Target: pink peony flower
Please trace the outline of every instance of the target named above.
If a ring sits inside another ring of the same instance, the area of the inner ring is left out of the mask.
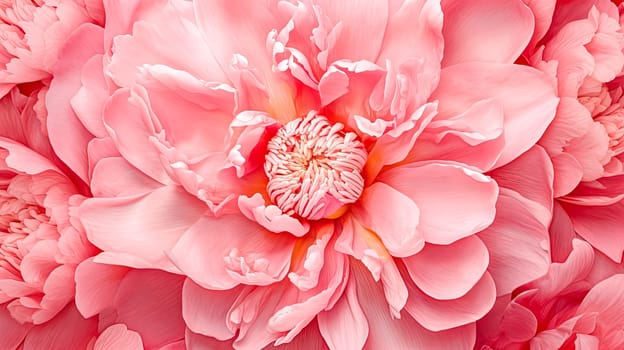
[[[620,349],[624,344],[622,333],[624,322],[622,318],[624,274],[615,274],[597,283],[592,283],[586,279],[592,268],[594,256],[592,247],[584,241],[574,240],[572,253],[563,263],[553,263],[547,275],[518,290],[515,296],[505,307],[497,319],[498,323],[496,334],[483,349],[584,349],[588,348],[601,349]]]
[[[552,238],[554,242],[553,258],[557,261],[563,261],[571,250],[571,238],[577,233],[614,261],[621,262],[624,245],[620,230],[620,218],[624,213],[624,167],[622,162],[624,158],[624,106],[622,76],[624,65],[624,34],[618,9],[612,2],[597,0],[564,2],[558,3],[552,16],[552,24],[545,36],[538,44],[530,60],[531,64],[554,75],[558,83],[558,94],[561,98],[555,119],[539,142],[550,155],[555,169],[554,194],[558,198],[554,211],[555,217]]]
[[[101,0],[58,1],[36,0],[1,0],[0,5],[0,30],[2,34],[0,38],[0,97],[4,96],[15,84],[33,82],[50,77],[50,70],[56,62],[60,48],[63,44],[66,37],[79,25],[86,22],[103,22],[103,13]]]
[[[460,1],[368,2],[226,2],[162,0],[105,3],[106,28],[84,23],[67,39],[47,96],[49,134],[54,151],[89,185],[94,196],[81,204],[79,214],[89,240],[102,250],[93,262],[143,269],[158,269],[186,276],[182,289],[182,314],[187,325],[186,340],[196,346],[254,349],[275,345],[319,344],[319,348],[472,348],[476,321],[489,311],[496,298],[545,273],[550,261],[547,230],[552,212],[552,164],[541,147],[533,147],[552,119],[558,102],[551,77],[533,68],[513,64],[534,35],[535,16],[523,2]],[[104,311],[113,292],[105,287],[105,297],[93,291],[77,298],[78,309],[87,317]],[[92,285],[87,278],[77,278],[79,297],[82,285]],[[119,280],[101,271],[102,283]],[[492,13],[492,21],[481,21],[482,12]]]

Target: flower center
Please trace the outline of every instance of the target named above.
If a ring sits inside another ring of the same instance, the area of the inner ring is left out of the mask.
[[[291,215],[295,214],[307,219],[314,220],[335,216],[340,213],[344,205],[355,202],[361,195],[365,183],[361,173],[367,158],[367,152],[355,133],[342,131],[344,126],[339,123],[331,125],[327,119],[312,112],[304,118],[299,118],[284,125],[268,143],[268,151],[265,159],[264,170],[269,180],[267,190],[271,200],[285,213]]]

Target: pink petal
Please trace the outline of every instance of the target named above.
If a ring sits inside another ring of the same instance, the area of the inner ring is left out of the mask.
[[[117,350],[121,349],[128,350],[142,350],[144,349],[142,340],[140,334],[134,331],[129,330],[124,324],[115,324],[105,329],[100,335],[94,345],[94,350]]]
[[[444,54],[443,65],[448,66],[459,63],[474,61],[484,61],[502,63],[513,63],[524,50],[533,34],[534,24],[534,18],[529,8],[520,0],[489,1],[485,0],[464,1],[446,0],[442,4],[445,19],[443,28],[444,42]]]
[[[538,146],[534,146],[526,152],[507,165],[493,171],[489,175],[493,177],[501,188],[505,188],[514,192],[526,199],[524,203],[533,214],[545,227],[549,226],[552,217],[553,199],[553,184],[554,176],[553,167],[549,157],[542,147]]]
[[[460,298],[449,300],[438,300],[430,297],[411,285],[410,292],[410,297],[406,305],[406,309],[411,316],[426,329],[436,332],[450,329],[472,323],[483,317],[486,313],[490,311],[496,299],[496,289],[492,277],[486,272],[483,276],[469,292]]]
[[[419,209],[410,198],[384,183],[377,182],[367,188],[362,195],[358,206],[354,208],[355,217],[363,226],[377,234],[391,254],[398,257],[410,256],[421,250],[424,245],[424,240],[421,232],[417,229],[419,222]]]
[[[577,233],[600,251],[616,262],[622,262],[622,255],[624,251],[624,242],[621,222],[624,214],[624,201],[618,203],[606,206],[600,206],[586,207],[562,204],[570,217]]]
[[[53,69],[54,78],[51,83],[49,90],[46,96],[46,106],[48,111],[47,126],[51,144],[57,154],[83,181],[88,182],[87,142],[93,137],[82,124],[71,108],[70,99],[80,87],[80,71],[83,64],[92,56],[103,51],[102,37],[103,32],[102,28],[91,24],[84,24],[74,31],[67,40],[57,64]]]
[[[198,220],[207,209],[203,203],[176,186],[159,187],[152,192],[138,196],[114,198],[91,198],[83,202],[79,210],[80,216],[89,240],[101,249],[107,252],[132,255],[144,261],[142,265],[132,267],[160,268],[177,271],[165,255],[175,244],[182,234]]]
[[[184,284],[182,293],[182,310],[184,319],[189,329],[195,333],[209,336],[221,341],[223,341],[233,338],[235,334],[235,330],[228,328],[228,314],[235,301],[240,295],[242,286],[233,289],[222,291],[217,291],[205,289],[195,283],[191,280],[187,279]]]
[[[324,340],[332,350],[343,349],[351,349],[355,350],[362,349],[368,336],[368,323],[357,298],[355,286],[355,282],[350,280],[343,295],[334,306],[331,310],[320,313],[317,318],[319,328]],[[348,333],[349,337],[345,337]]]
[[[622,337],[615,334],[620,333],[624,325],[623,311],[624,299],[624,274],[617,274],[595,285],[584,298],[577,311],[578,314],[596,313],[597,321],[596,335],[602,335],[601,340],[601,346],[605,346],[608,348],[618,348],[616,347],[611,347],[609,343],[615,343],[621,346]]]
[[[120,157],[109,157],[101,160],[96,164],[93,170],[91,185],[91,191],[94,197],[121,197],[131,195],[135,195],[153,191],[162,185],[138,170],[124,159]]]
[[[124,158],[143,173],[164,184],[171,182],[163,166],[160,153],[151,139],[156,137],[156,130],[146,101],[139,96],[127,90],[121,89],[115,92],[107,102],[104,111],[104,123],[118,150]]]
[[[498,194],[498,187],[492,179],[458,163],[448,162],[419,162],[396,167],[384,172],[379,176],[379,180],[389,185],[414,201],[420,211],[420,220],[418,228],[428,243],[437,244],[449,244],[455,241],[481,231],[492,223],[495,213],[494,207]]]
[[[233,341],[219,341],[214,338],[201,335],[194,333],[187,328],[185,338],[186,347],[189,349],[195,349],[218,350],[229,350],[234,349],[232,345]]]
[[[379,54],[384,37],[387,24],[388,14],[388,5],[386,1],[362,0],[343,2],[339,2],[328,0],[322,0],[317,2],[322,14],[326,15],[329,19],[335,23],[341,22],[341,29],[334,46],[329,52],[327,62],[331,62],[342,59],[346,59],[354,62],[361,60],[375,61]],[[367,45],[360,45],[362,41],[367,41]],[[362,21],[368,24],[365,26],[361,25]]]
[[[602,206],[614,204],[624,199],[624,175],[614,175],[616,176],[603,177],[591,182],[582,182],[570,193],[560,199],[565,202],[582,206]]]
[[[400,319],[393,318],[387,310],[387,306],[380,286],[372,280],[368,271],[360,265],[351,264],[353,277],[356,282],[356,289],[358,298],[369,325],[369,335],[364,348],[369,349],[418,349],[451,350],[472,349],[475,341],[475,329],[474,324],[439,332],[432,332],[427,330],[420,325],[407,313],[403,313]]]
[[[548,246],[549,240],[548,231],[522,202],[518,199],[502,193],[499,197],[496,207],[497,215],[493,224],[478,235],[488,248],[490,255],[490,264],[488,270],[491,274],[496,284],[498,295],[508,294],[517,287],[534,279],[546,273],[550,262],[550,256]]]
[[[17,322],[4,307],[4,304],[0,312],[0,328],[3,334],[0,338],[0,348],[3,349],[10,349],[8,350],[16,349],[22,342],[32,325],[27,323],[22,325]]]
[[[469,292],[482,277],[488,267],[489,261],[488,249],[477,236],[470,236],[449,245],[439,245],[427,244],[418,254],[402,259],[410,276],[414,282],[423,292],[436,299],[442,300],[457,299]]]
[[[268,285],[283,279],[289,270],[291,255],[295,240],[291,235],[271,233],[241,216],[235,215],[225,215],[217,218],[211,217],[203,217],[182,236],[173,248],[170,257],[177,267],[197,283],[205,288],[218,289],[229,289],[240,283],[260,285]],[[210,247],[210,254],[206,254],[206,247]]]
[[[81,81],[82,85],[69,102],[78,119],[89,132],[97,137],[103,137],[107,136],[101,117],[102,109],[106,99],[109,95],[109,89],[104,75],[103,64],[104,57],[100,54],[96,54],[89,58],[83,65],[82,70]]]
[[[156,270],[130,270],[120,284],[115,299],[115,308],[117,312],[117,322],[126,324],[131,329],[138,332],[141,336],[146,348],[157,347],[184,338],[185,327],[182,315],[182,285],[185,277]]]
[[[99,313],[108,308],[113,306],[114,298],[119,284],[129,269],[122,266],[110,265],[94,263],[92,258],[81,263],[76,270],[75,276],[76,284],[76,294],[75,299],[76,307],[84,317],[91,317]]]
[[[556,0],[522,0],[531,10],[534,17],[535,25],[535,29],[528,47],[529,49],[533,49],[539,41],[546,33],[550,27],[553,16]]]
[[[66,308],[53,319],[46,323],[34,328],[26,335],[23,345],[23,349],[43,349],[56,350],[79,349],[85,349],[90,341],[97,333],[97,318],[85,319],[81,316],[73,305],[69,304]]]
[[[279,207],[272,205],[265,205],[265,201],[261,194],[257,193],[250,197],[242,195],[238,200],[238,205],[241,212],[248,219],[256,222],[268,230],[275,233],[280,233],[285,232],[293,234],[295,236],[300,237],[306,234],[310,228],[307,222],[302,222],[296,218],[283,213]]]
[[[430,99],[439,99],[439,108],[440,118],[456,115],[461,113],[478,101],[486,99],[496,99],[502,105],[505,117],[504,122],[504,130],[505,148],[496,165],[501,166],[512,160],[533,146],[553,119],[558,102],[555,92],[554,82],[548,75],[533,68],[519,65],[476,62],[453,65],[443,69],[438,87]],[[510,83],[515,81],[523,84]]]
[[[53,170],[62,173],[50,160],[28,148],[22,144],[12,140],[0,136],[0,147],[8,151],[8,154],[4,160],[8,166],[15,170],[33,175],[36,174],[41,173],[47,170]]]

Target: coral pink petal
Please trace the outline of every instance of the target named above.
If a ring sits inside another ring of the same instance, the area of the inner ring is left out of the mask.
[[[541,146],[534,146],[515,160],[508,164],[489,173],[496,181],[500,187],[514,192],[526,199],[525,204],[531,212],[545,227],[549,226],[551,220],[553,207],[553,189],[554,173],[552,164],[548,155]]]
[[[86,129],[92,134],[98,137],[103,137],[107,136],[101,117],[102,108],[109,95],[109,89],[103,73],[103,55],[97,55],[93,56],[85,62],[82,68],[81,87],[71,99],[70,104],[76,115]]]
[[[482,240],[475,236],[470,236],[449,245],[439,245],[427,244],[418,254],[402,259],[412,280],[424,293],[438,300],[446,300],[460,298],[471,290],[482,277],[488,267],[489,261],[488,251]]]
[[[3,335],[0,339],[0,349],[16,349],[22,342],[28,332],[32,326],[31,324],[21,324],[16,321],[10,314],[8,310],[2,304],[2,310],[0,310],[0,329],[2,329]]]
[[[316,322],[311,322],[300,332],[298,336],[288,343],[286,343],[279,345],[269,345],[262,350],[292,350],[309,349],[328,350],[330,349],[325,342],[319,330],[319,328]]]
[[[585,206],[602,206],[614,204],[624,199],[624,175],[614,175],[616,176],[603,177],[591,182],[582,182],[570,193],[559,200],[565,201],[563,202]]]
[[[94,350],[142,350],[144,349],[142,340],[140,334],[134,331],[130,330],[123,324],[115,324],[105,329],[99,336],[94,345]]]
[[[411,199],[402,193],[384,183],[378,182],[368,187],[363,193],[358,206],[354,207],[354,214],[356,218],[363,226],[372,231],[381,239],[385,246],[392,255],[399,257],[411,256],[421,250],[424,245],[423,234],[418,230],[419,218],[419,209]]]
[[[362,349],[367,339],[369,330],[367,321],[358,300],[355,287],[355,282],[349,279],[345,292],[332,309],[321,313],[317,316],[318,324],[321,333],[326,342],[331,350],[345,349],[346,350],[357,350]],[[349,337],[344,336],[349,333]]]
[[[624,301],[624,274],[617,274],[606,279],[595,285],[584,298],[577,311],[578,314],[583,314],[596,313],[597,329],[595,334],[602,335],[601,346],[614,349],[618,347],[622,345],[622,338],[621,331],[624,327],[624,319],[622,316]],[[614,346],[608,343],[614,343],[619,346]],[[615,335],[620,332],[619,336]]]
[[[72,304],[70,304],[52,320],[31,330],[24,339],[23,348],[29,349],[65,350],[70,349],[85,349],[93,337],[97,335],[97,328],[98,322],[96,318],[84,319]]]
[[[184,283],[182,294],[182,310],[184,319],[189,329],[193,332],[215,338],[218,340],[223,341],[230,339],[235,336],[235,330],[228,328],[228,314],[236,299],[239,297],[242,287],[237,287],[233,289],[222,291],[218,291],[206,289],[198,285],[188,278]]]
[[[548,231],[520,200],[505,194],[501,194],[496,205],[497,216],[493,224],[478,235],[486,245],[490,254],[490,264],[488,268],[493,277],[497,287],[498,295],[510,293],[513,289],[546,273],[550,264],[549,240]]]
[[[473,324],[439,332],[432,332],[427,330],[420,325],[407,313],[403,313],[400,319],[393,318],[388,310],[381,286],[373,280],[368,270],[361,265],[351,264],[352,275],[356,283],[357,296],[369,326],[369,335],[364,348],[369,349],[421,349],[444,350],[471,350],[475,340],[475,328]]]
[[[379,180],[389,185],[413,200],[420,211],[420,220],[418,228],[428,243],[439,244],[448,244],[482,230],[491,224],[495,215],[495,205],[498,194],[498,187],[492,179],[458,163],[450,162],[420,162],[405,165],[388,170],[380,175]]]
[[[486,313],[490,311],[496,299],[496,289],[492,277],[486,272],[483,276],[469,292],[460,298],[451,300],[438,300],[430,297],[414,287],[410,283],[410,297],[406,305],[406,309],[410,315],[424,327],[429,330],[434,331],[442,331],[472,323],[483,317]]]
[[[185,327],[182,315],[182,288],[184,277],[156,270],[130,270],[120,284],[115,300],[115,308],[117,312],[117,322],[126,324],[131,329],[139,333],[142,338],[146,348],[158,347],[184,338]]]
[[[198,334],[194,333],[188,329],[186,330],[185,339],[186,347],[189,349],[221,350],[233,350],[233,341],[220,341],[214,338],[205,336]]]
[[[146,101],[128,90],[120,89],[115,92],[107,102],[104,111],[104,122],[121,155],[134,166],[145,174],[162,183],[166,184],[171,182],[163,166],[160,153],[155,146],[151,138],[155,138],[156,133]]]
[[[281,280],[285,277],[290,265],[291,254],[296,240],[290,235],[269,232],[240,215],[225,215],[220,217],[203,217],[181,237],[171,252],[170,257],[177,267],[197,283],[204,287],[214,289],[229,289],[240,283],[259,285],[268,285]],[[216,240],[212,233],[218,232],[220,239]],[[206,254],[205,247],[210,247],[210,254]]]
[[[622,262],[622,255],[624,251],[624,232],[622,232],[622,217],[624,217],[624,200],[608,206],[599,206],[587,207],[563,204],[563,206],[570,217],[578,234],[600,251],[616,262]]]
[[[90,317],[94,316],[108,308],[113,306],[114,299],[116,294],[118,285],[129,269],[123,266],[100,264],[93,262],[92,258],[81,263],[76,270],[75,276],[76,284],[76,294],[75,299],[76,307],[84,317]]]
[[[432,100],[439,99],[439,106],[440,118],[449,117],[460,114],[476,102],[486,99],[496,99],[502,105],[505,117],[504,122],[504,133],[505,145],[503,152],[496,165],[500,166],[509,162],[527,150],[535,144],[554,117],[558,101],[556,96],[554,83],[548,75],[533,68],[519,65],[476,62],[453,65],[443,69],[438,87],[431,97]]]
[[[505,0],[499,1],[477,0],[469,1],[451,0],[442,1],[444,16],[443,34],[444,38],[444,53],[443,66],[448,66],[459,63],[475,61],[505,63],[514,63],[529,42],[533,34],[534,26],[534,17],[529,8],[520,0]]]
[[[8,154],[4,160],[9,167],[15,170],[23,172],[32,175],[41,173],[47,170],[54,170],[60,173],[62,173],[56,166],[43,156],[35,152],[31,149],[18,142],[2,137],[0,137],[0,147],[8,151]]]
[[[90,241],[101,249],[107,252],[132,255],[143,261],[142,266],[132,267],[160,268],[177,271],[165,255],[185,231],[201,218],[206,210],[205,204],[176,186],[168,186],[159,188],[147,194],[129,197],[105,198],[91,198],[83,202],[79,210],[79,214]]]
[[[73,32],[67,40],[58,63],[53,69],[54,78],[51,83],[49,90],[46,96],[46,106],[48,111],[47,126],[51,144],[54,150],[58,155],[83,181],[88,182],[87,142],[93,137],[82,124],[71,108],[70,100],[80,87],[81,66],[93,55],[99,53],[103,50],[102,37],[102,28],[91,24],[84,24]]]
[[[531,10],[534,17],[535,27],[532,37],[528,46],[530,50],[534,48],[538,41],[544,37],[551,24],[556,2],[555,0],[522,0]]]
[[[572,250],[572,240],[576,237],[576,233],[574,227],[570,218],[559,202],[555,201],[553,209],[553,217],[549,228],[550,242],[552,261],[555,262],[561,262],[565,261]]]

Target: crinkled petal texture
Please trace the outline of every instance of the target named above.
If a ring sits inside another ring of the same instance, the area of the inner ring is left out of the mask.
[[[552,213],[552,204],[536,192],[530,182],[548,181],[542,189],[551,194],[552,177],[542,152],[529,152],[553,118],[558,101],[553,80],[537,69],[513,64],[533,35],[534,18],[522,1],[464,3],[428,1],[280,1],[256,2],[163,0],[137,3],[125,14],[119,1],[106,2],[107,28],[85,24],[71,37],[49,99],[60,111],[50,123],[56,151],[90,186],[93,196],[82,203],[78,211],[89,240],[103,251],[78,268],[76,305],[84,316],[93,316],[114,305],[119,317],[98,340],[103,347],[113,333],[129,345],[158,345],[156,333],[179,335],[179,329],[154,331],[139,329],[139,316],[128,312],[131,285],[140,289],[137,269],[145,269],[156,280],[168,273],[180,274],[182,312],[188,343],[217,348],[258,349],[273,345],[291,349],[318,343],[318,348],[386,348],[471,349],[475,341],[475,322],[489,311],[497,297],[546,272],[548,248],[538,246]],[[520,182],[532,159],[540,162],[540,171]],[[62,139],[62,121],[79,126],[70,137]],[[496,26],[484,25],[480,13],[496,14]],[[471,45],[497,45],[486,60],[487,50],[466,50]],[[525,235],[521,251],[514,251],[508,240]],[[517,22],[507,20],[514,11],[522,14]],[[464,27],[480,35],[472,38]],[[445,24],[444,7],[450,15]]]
[[[21,144],[5,138],[0,138],[0,171],[3,175],[0,191],[1,204],[0,212],[0,304],[21,324],[42,324],[47,322],[60,312],[74,298],[74,271],[79,263],[94,253],[94,248],[87,242],[82,229],[75,217],[75,207],[83,200],[73,182],[62,173],[50,160]]]
[[[614,274],[601,281],[590,283],[588,279],[594,260],[594,251],[588,243],[575,239],[571,253],[563,263],[553,263],[545,276],[523,287],[504,309],[497,335],[490,339],[490,345],[494,348],[571,348],[580,349],[584,348],[582,344],[588,342],[595,348],[606,349],[619,349],[624,343],[621,332],[623,320],[621,315],[623,294],[621,289],[624,282],[624,274]]]

